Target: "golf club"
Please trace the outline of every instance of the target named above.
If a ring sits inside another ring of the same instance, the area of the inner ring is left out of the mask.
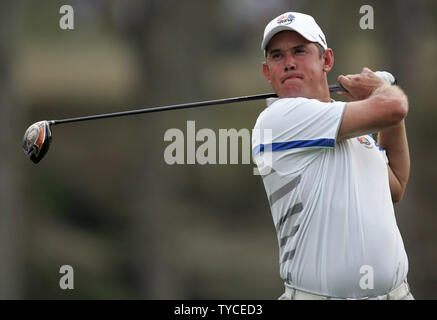
[[[39,163],[48,151],[52,139],[51,126],[68,123],[75,122],[99,119],[132,115],[146,113],[172,110],[197,107],[215,105],[225,104],[257,100],[277,97],[276,93],[266,93],[268,94],[263,94],[230,98],[197,102],[150,108],[148,108],[103,114],[56,120],[47,121],[47,120],[36,122],[29,127],[24,134],[22,147],[25,154],[29,157],[32,162]],[[329,85],[330,92],[346,91],[345,88],[338,84]],[[393,81],[387,80],[394,84],[394,77],[388,73],[393,79]]]

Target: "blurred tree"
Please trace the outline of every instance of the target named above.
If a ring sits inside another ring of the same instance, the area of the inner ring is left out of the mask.
[[[20,171],[16,161],[17,155],[17,145],[15,140],[17,129],[13,124],[20,118],[20,114],[19,109],[13,106],[13,102],[11,94],[11,74],[10,70],[11,62],[11,53],[12,35],[9,28],[12,24],[12,14],[15,8],[12,1],[0,1],[0,7],[0,118],[1,122],[0,129],[0,148],[2,156],[0,163],[0,285],[0,299],[18,299],[22,297],[21,251],[20,249],[21,231],[20,224],[22,203],[24,199],[19,191],[20,185]]]

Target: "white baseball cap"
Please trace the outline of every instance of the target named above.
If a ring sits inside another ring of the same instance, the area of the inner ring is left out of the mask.
[[[262,43],[261,48],[262,50],[266,50],[266,48],[272,37],[279,32],[287,30],[294,31],[298,33],[306,39],[311,42],[315,42],[319,44],[326,50],[327,48],[327,44],[325,36],[321,29],[317,24],[313,17],[309,15],[301,13],[295,12],[289,12],[282,14],[274,19],[266,26]]]

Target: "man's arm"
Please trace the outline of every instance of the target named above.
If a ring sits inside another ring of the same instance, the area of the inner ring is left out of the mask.
[[[403,92],[399,87],[389,85],[384,83],[372,91],[368,97],[362,100],[350,102],[346,104],[341,125],[338,132],[337,141],[348,139],[359,136],[382,131],[391,127],[398,125],[405,117],[408,111],[408,102]],[[348,88],[346,84],[342,84],[345,88],[352,91],[352,87]]]
[[[399,202],[402,198],[405,191],[409,176],[410,168],[410,159],[405,124],[404,120],[397,125],[391,128],[379,132],[378,137],[378,145],[385,150],[389,161],[388,167],[389,173],[391,194],[393,202]]]
[[[363,71],[358,75],[339,76],[338,81],[349,92],[338,92],[356,101],[350,102],[346,104],[341,125],[338,132],[337,141],[382,131],[398,125],[406,117],[408,110],[408,100],[405,94],[398,86],[390,85],[384,80],[378,76],[368,68],[363,68]]]
[[[408,102],[407,98],[401,89],[396,86],[390,86],[368,69],[364,68],[361,74],[349,76],[339,76],[338,81],[349,91],[345,95],[352,99],[357,101],[347,103],[338,135],[337,140],[338,141],[370,133],[379,132],[378,144],[385,149],[389,162],[388,168],[390,188],[393,202],[397,202],[401,200],[407,184],[410,168],[410,161],[404,120],[408,111]]]

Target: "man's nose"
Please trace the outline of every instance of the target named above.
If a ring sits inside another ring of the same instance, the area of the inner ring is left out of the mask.
[[[285,71],[294,70],[296,69],[296,66],[295,61],[291,53],[289,52],[288,51],[285,55],[285,61],[284,59],[285,67]]]

